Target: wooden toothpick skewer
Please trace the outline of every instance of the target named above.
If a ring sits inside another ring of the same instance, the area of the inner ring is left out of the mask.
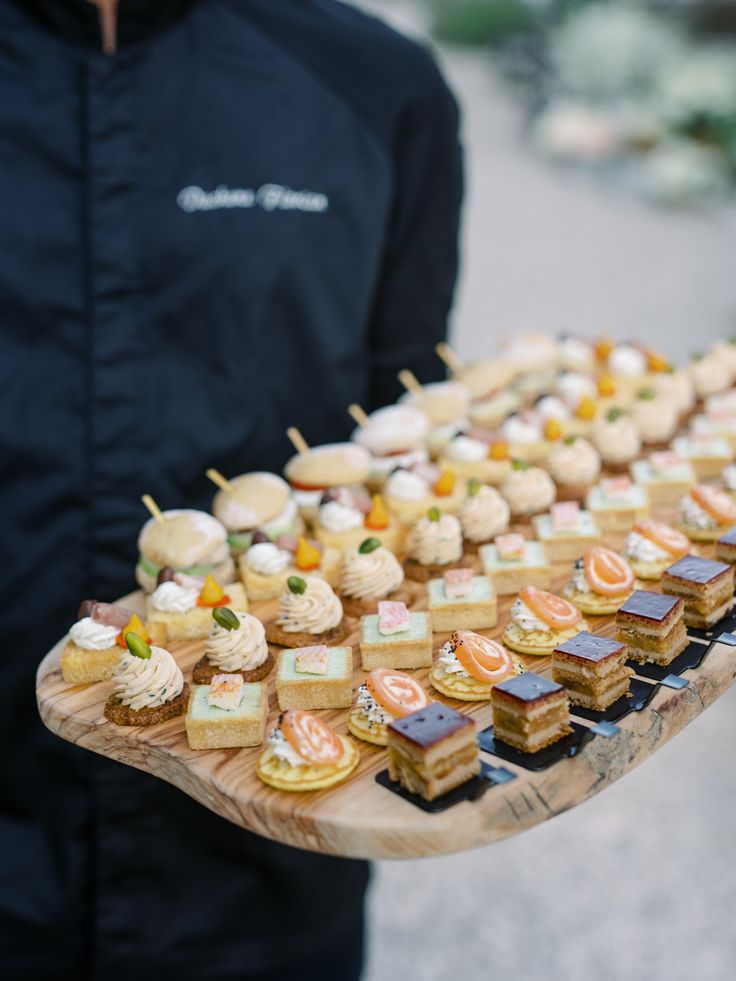
[[[306,454],[310,452],[310,447],[300,432],[296,427],[289,427],[285,433],[299,454]]]
[[[149,494],[144,494],[141,499],[146,508],[147,508],[154,519],[161,524],[165,523],[165,518],[155,501]]]
[[[398,373],[398,378],[402,385],[413,395],[418,397],[422,395],[422,387],[412,372],[406,369],[404,369]]]
[[[447,342],[439,342],[435,347],[436,353],[445,364],[453,375],[458,375],[464,370],[464,365]]]
[[[231,493],[233,490],[233,486],[223,475],[220,471],[214,468],[209,468],[206,472],[206,476],[225,493]]]
[[[360,428],[365,428],[369,423],[369,419],[367,414],[359,404],[351,404],[348,408],[348,412],[353,419]]]

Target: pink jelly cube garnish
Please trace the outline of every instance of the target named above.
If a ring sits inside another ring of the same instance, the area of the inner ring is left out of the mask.
[[[627,475],[608,478],[604,478],[601,482],[602,488],[606,496],[617,496],[626,493],[631,486],[631,480]]]
[[[578,503],[573,501],[555,503],[551,507],[551,521],[553,530],[558,532],[573,531],[578,529],[580,522],[580,508]]]
[[[525,539],[521,534],[515,533],[500,535],[495,538],[495,542],[499,558],[503,560],[509,560],[523,558],[525,549]]]
[[[649,458],[652,469],[654,472],[659,474],[666,473],[682,466],[684,462],[683,458],[678,454],[671,451],[661,451],[652,453]]]
[[[471,569],[467,568],[455,569],[445,571],[443,575],[444,583],[444,590],[447,598],[461,598],[467,596],[472,592],[473,580],[473,573]]]
[[[401,602],[387,601],[378,601],[378,631],[383,635],[390,635],[408,630],[410,625],[410,617],[408,609],[405,603]]]
[[[242,676],[238,674],[218,674],[213,676],[208,693],[208,705],[227,711],[232,711],[238,708],[242,699],[244,682]]]
[[[314,674],[327,674],[328,666],[328,649],[326,645],[315,645],[295,649],[295,671],[300,672]]]

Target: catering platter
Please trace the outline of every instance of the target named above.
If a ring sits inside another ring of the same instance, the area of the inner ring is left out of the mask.
[[[376,776],[386,769],[386,751],[361,742],[359,767],[347,782],[329,790],[298,794],[283,793],[262,785],[254,771],[261,748],[196,752],[189,749],[182,717],[148,728],[121,728],[104,719],[103,708],[111,686],[104,684],[70,687],[64,683],[58,666],[62,641],[42,660],[37,673],[37,694],[40,716],[51,731],[73,743],[166,780],[224,818],[248,830],[283,843],[318,852],[357,858],[411,858],[460,851],[507,838],[584,802],[652,755],[730,687],[736,677],[736,648],[726,641],[695,640],[705,656],[698,668],[682,672],[687,687],[674,688],[658,683],[646,707],[619,720],[613,736],[595,735],[574,754],[537,773],[482,751],[481,759],[515,777],[490,787],[477,800],[466,800],[440,813],[428,813],[377,783]],[[201,654],[201,641],[171,645],[186,678]],[[491,724],[489,703],[464,703],[442,700],[475,718],[479,732]],[[344,733],[347,710],[320,713],[335,728]],[[604,635],[613,635],[612,617],[591,618],[591,628]],[[525,658],[528,668],[549,675],[549,658]],[[276,602],[253,604],[253,612],[266,620],[275,613]],[[272,680],[269,684],[269,727],[276,722],[278,712]],[[569,564],[556,567],[555,586],[561,587],[569,575]],[[512,598],[499,599],[499,625],[506,621]],[[142,607],[142,593],[125,597],[125,605]],[[415,610],[423,607],[422,587],[416,587]],[[573,721],[591,730],[594,722],[575,715]],[[357,620],[349,641],[357,652]],[[440,647],[448,635],[435,634],[435,647]],[[365,673],[356,669],[354,683],[359,685]],[[425,683],[427,671],[418,671],[417,676]],[[500,636],[501,625],[487,635]]]

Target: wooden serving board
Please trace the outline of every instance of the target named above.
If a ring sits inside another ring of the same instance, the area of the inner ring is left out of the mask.
[[[43,660],[37,673],[37,694],[40,716],[51,731],[78,745],[150,773],[173,784],[221,816],[249,830],[280,842],[318,852],[357,858],[411,858],[465,850],[514,835],[575,806],[611,784],[658,749],[728,689],[736,676],[736,648],[716,643],[700,668],[683,673],[690,685],[680,690],[659,687],[645,710],[631,713],[618,723],[621,731],[611,738],[594,737],[575,757],[562,759],[544,772],[530,772],[482,752],[481,759],[516,773],[516,779],[490,788],[479,800],[463,802],[439,814],[428,813],[376,783],[375,775],[387,767],[386,751],[357,740],[361,764],[348,781],[329,790],[306,793],[279,792],[263,785],[254,773],[261,748],[196,752],[188,748],[183,717],[149,728],[121,728],[104,719],[103,708],[112,686],[108,683],[71,687],[63,683],[58,662],[63,640]],[[426,669],[415,674],[437,698],[474,717],[480,730],[492,723],[489,702],[469,703],[446,699],[429,688]],[[202,641],[170,646],[187,679],[201,654]],[[586,617],[591,631],[613,634],[612,617]],[[357,621],[348,641],[354,645],[356,688],[366,676],[360,669]],[[348,710],[319,713],[337,730],[344,733]],[[500,637],[513,597],[499,600],[499,626],[487,634]],[[278,719],[273,670],[269,678],[270,728]],[[550,658],[524,658],[528,669],[549,674]],[[252,611],[266,621],[274,616],[277,602],[255,604]],[[569,563],[555,569],[555,587],[560,589],[571,575]],[[133,594],[120,602],[141,608],[142,594]],[[417,586],[415,609],[423,608],[424,588]],[[448,635],[435,634],[436,649],[444,643]]]

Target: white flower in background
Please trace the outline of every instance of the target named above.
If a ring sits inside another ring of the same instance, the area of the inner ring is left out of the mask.
[[[592,5],[576,12],[556,33],[552,41],[551,52],[553,64],[561,84],[566,91],[591,100],[625,97],[633,92],[649,88],[662,71],[678,57],[683,42],[680,32],[664,20],[643,10],[618,3]]]
[[[613,116],[600,109],[569,101],[561,100],[553,103],[536,118],[533,129],[533,139],[541,151],[555,159],[594,162],[608,159],[617,153],[620,148],[620,135]]]
[[[681,139],[672,139],[660,145],[646,157],[643,164],[642,181],[644,191],[655,200],[670,204],[689,204],[699,200],[716,197],[728,191],[728,172],[724,156],[717,149],[699,144],[691,140]]]
[[[684,126],[697,121],[736,118],[736,46],[729,49],[721,48],[693,50],[664,69],[660,75],[655,92],[656,105],[663,118],[672,126]]]

